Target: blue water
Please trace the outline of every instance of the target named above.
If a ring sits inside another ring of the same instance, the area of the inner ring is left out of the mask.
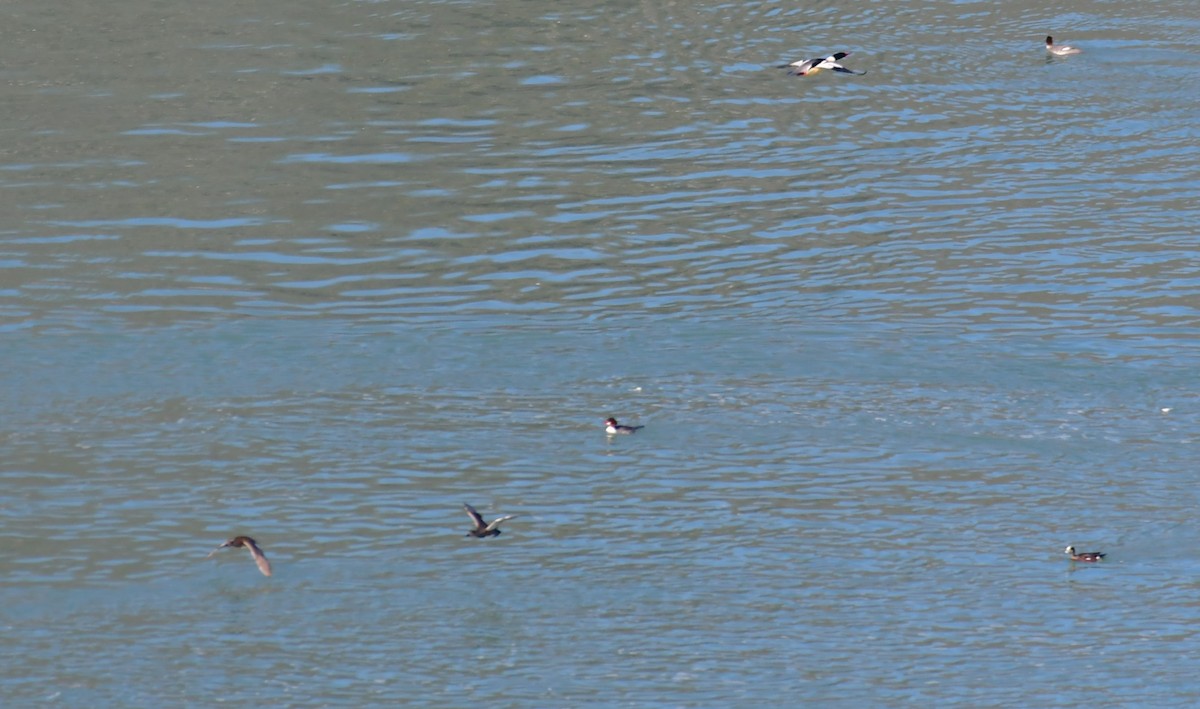
[[[141,4],[55,15],[19,1],[4,75],[12,135],[0,169],[7,219],[0,223],[0,575],[6,648],[0,682],[4,706],[363,705],[468,706],[1194,706],[1200,691],[1186,660],[1196,653],[1197,488],[1191,447],[1200,436],[1197,341],[1197,12],[1195,4],[1021,6],[854,2],[805,7],[378,2],[329,7],[205,5],[178,17]],[[863,76],[788,77],[775,63],[841,49]],[[236,533],[256,537],[275,569],[266,579],[241,549],[205,556]],[[468,539],[464,500],[489,517],[514,513],[497,539]],[[1085,53],[1049,60],[1039,44],[1048,32]],[[1109,553],[1101,565],[1070,564],[1065,545]],[[602,429],[607,415],[646,428],[609,441]]]

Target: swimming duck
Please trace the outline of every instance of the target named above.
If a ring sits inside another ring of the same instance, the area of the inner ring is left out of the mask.
[[[608,435],[625,434],[632,434],[644,426],[636,426],[620,425],[615,418],[610,417],[605,420],[605,430]]]
[[[205,558],[210,558],[219,551],[224,548],[247,548],[261,573],[265,576],[271,576],[271,568],[268,561],[254,539],[247,536],[237,536],[223,543]]]
[[[1068,45],[1055,45],[1053,42],[1052,36],[1047,36],[1045,42],[1047,51],[1054,55],[1061,56],[1071,55],[1081,53],[1082,50]]]
[[[857,75],[864,75],[866,71],[857,71],[851,70],[838,63],[842,58],[849,56],[850,52],[838,52],[827,57],[801,60],[779,66],[778,68],[789,68],[791,73],[798,76],[804,76],[816,73],[823,69],[829,69],[836,72]]]
[[[489,524],[485,524],[481,515],[469,504],[463,502],[463,506],[467,513],[475,524],[475,528],[469,531],[466,535],[479,538],[483,538],[491,536],[498,536],[502,533],[497,527],[502,522],[513,518],[517,515],[508,515],[500,517],[494,520]]]
[[[1087,562],[1097,562],[1104,558],[1107,554],[1099,552],[1087,552],[1077,553],[1075,547],[1071,546],[1067,546],[1064,552],[1069,555],[1072,561]]]

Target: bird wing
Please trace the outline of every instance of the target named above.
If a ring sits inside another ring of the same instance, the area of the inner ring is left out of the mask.
[[[854,75],[864,75],[867,71],[860,71],[852,70],[840,65],[835,66],[831,67],[835,72],[846,73]]]
[[[513,518],[517,515],[507,515],[498,518],[494,520],[486,527],[485,531],[491,531],[495,529],[500,523]]]
[[[463,503],[464,509],[475,524],[477,528],[484,528],[485,525],[481,515],[470,505],[466,503]]]
[[[782,65],[781,68],[791,68],[793,73],[802,74],[812,67],[812,66],[820,61],[816,59],[802,59],[788,64]]]
[[[248,541],[244,543],[248,549],[258,568],[264,576],[271,576],[271,566],[260,548],[254,542]]]
[[[233,539],[229,539],[224,542],[211,552],[205,557],[207,559],[218,553],[222,549],[230,547]]]

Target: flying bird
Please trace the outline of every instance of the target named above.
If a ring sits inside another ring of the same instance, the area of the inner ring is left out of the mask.
[[[485,524],[481,515],[469,504],[463,502],[463,506],[468,515],[473,521],[475,528],[469,531],[466,535],[479,538],[483,538],[491,536],[498,536],[502,533],[498,528],[499,524],[513,518],[517,515],[508,515],[500,517],[494,520],[490,524]]]
[[[836,72],[862,76],[866,71],[855,71],[847,68],[837,62],[850,54],[849,52],[838,52],[830,56],[823,58],[819,58],[799,60],[788,64],[779,65],[779,68],[789,68],[792,75],[805,76],[816,73],[823,69],[829,69]]]
[[[271,569],[270,564],[255,540],[247,536],[238,536],[226,541],[209,554],[206,558],[210,558],[219,551],[224,548],[244,548],[248,549],[260,572],[265,576],[271,576]]]

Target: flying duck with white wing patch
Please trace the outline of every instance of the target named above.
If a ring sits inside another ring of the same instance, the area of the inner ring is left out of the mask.
[[[789,73],[799,76],[805,76],[816,73],[823,69],[828,69],[836,72],[862,76],[866,71],[857,71],[849,69],[837,62],[850,54],[849,52],[838,52],[824,58],[818,58],[798,60],[788,64],[779,65],[779,68],[789,68]]]

